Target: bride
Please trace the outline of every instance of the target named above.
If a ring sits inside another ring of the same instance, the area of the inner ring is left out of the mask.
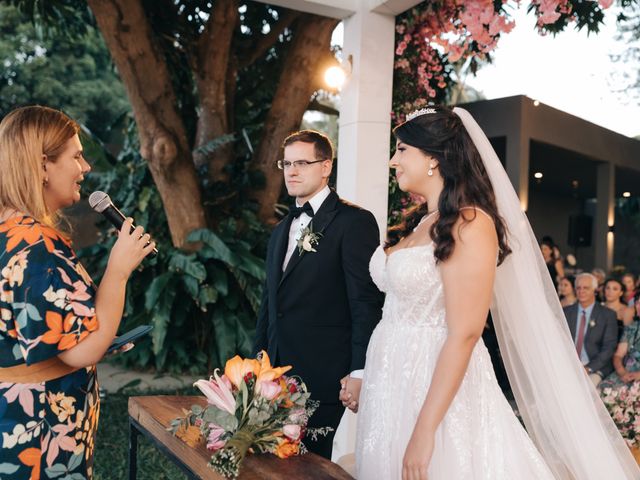
[[[361,393],[349,398],[343,389],[340,399],[359,412],[356,451],[357,479],[499,480],[504,479],[639,479],[640,472],[578,360],[557,296],[528,222],[506,174],[484,133],[465,110],[431,107],[410,114],[407,121],[394,130],[398,146],[390,162],[401,190],[421,195],[426,201],[407,216],[403,224],[390,230],[387,244],[377,249],[370,262],[371,276],[386,296],[382,319],[370,339]],[[505,363],[526,431],[521,425],[497,384],[488,352],[480,339],[490,307]]]

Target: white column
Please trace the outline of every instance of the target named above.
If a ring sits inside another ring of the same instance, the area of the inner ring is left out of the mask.
[[[345,59],[351,54],[353,61],[352,75],[348,78],[340,96],[339,140],[337,174],[337,191],[340,196],[371,211],[376,218],[383,239],[386,231],[388,196],[388,163],[390,148],[390,115],[392,104],[392,89],[395,31],[395,17],[369,11],[365,7],[344,21],[344,40],[343,53]]]
[[[344,38],[343,53],[345,59],[351,54],[353,61],[352,73],[341,93],[337,179],[337,191],[340,196],[371,211],[374,215],[380,229],[381,239],[385,238],[387,221],[390,139],[395,31],[395,17],[369,11],[364,8],[344,21]],[[356,428],[356,416],[347,410],[335,435],[332,459],[354,475],[354,455]]]
[[[609,226],[614,226],[615,208],[615,165],[608,162],[597,165],[597,200],[594,233],[595,267],[603,268],[607,272],[611,270],[613,263],[614,233],[609,231]]]

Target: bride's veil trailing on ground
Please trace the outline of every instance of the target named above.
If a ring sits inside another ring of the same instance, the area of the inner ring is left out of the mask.
[[[578,359],[561,306],[539,248],[537,241],[510,181],[487,137],[469,113],[460,107],[453,110],[461,118],[481,156],[495,192],[498,211],[506,223],[508,243],[513,251],[497,269],[491,312],[497,333],[501,352],[518,407],[528,431],[556,478],[576,480],[640,479],[640,470]]]

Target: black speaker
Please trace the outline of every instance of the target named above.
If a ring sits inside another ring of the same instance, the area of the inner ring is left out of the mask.
[[[592,217],[588,215],[579,214],[577,215],[570,215],[569,219],[568,238],[568,245],[574,247],[587,247],[591,246]]]

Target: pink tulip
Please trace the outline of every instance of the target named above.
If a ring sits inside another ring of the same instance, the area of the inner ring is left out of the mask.
[[[209,426],[209,434],[207,440],[207,449],[210,451],[215,451],[220,449],[224,446],[226,442],[220,438],[225,434],[225,430],[215,424],[211,423]]]
[[[273,381],[262,381],[257,383],[256,388],[257,392],[264,398],[270,401],[277,397],[281,390],[281,388],[279,384]]]
[[[236,405],[236,401],[233,395],[230,382],[225,377],[221,378],[218,374],[217,368],[214,372],[214,376],[207,380],[202,379],[194,383],[194,384],[206,397],[209,403],[233,415],[235,414]]]
[[[292,441],[295,441],[299,439],[301,431],[301,427],[298,425],[292,424],[291,424],[283,426],[283,431],[284,435]]]

